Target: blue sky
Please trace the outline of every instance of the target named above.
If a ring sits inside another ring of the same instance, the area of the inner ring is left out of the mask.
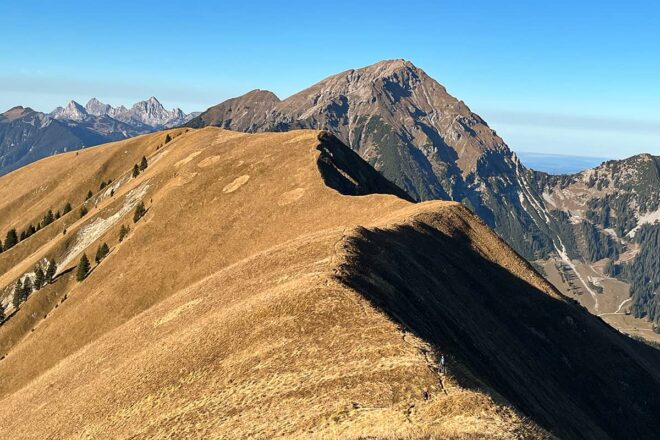
[[[642,152],[660,153],[660,4],[650,1],[470,1],[366,2],[352,1],[314,2],[112,1],[25,1],[0,4],[0,34],[4,40],[0,52],[0,109],[22,104],[47,112],[73,98],[83,103],[92,96],[114,105],[127,104],[155,95],[168,107],[178,106],[187,111],[199,110],[255,88],[270,89],[283,98],[331,74],[384,59],[401,58],[411,60],[488,121],[514,150],[616,158]]]

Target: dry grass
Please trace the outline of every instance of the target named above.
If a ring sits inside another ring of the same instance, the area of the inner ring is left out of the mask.
[[[0,363],[0,436],[20,438],[515,438],[544,437],[548,434],[514,410],[506,401],[479,388],[460,386],[461,380],[437,374],[428,344],[403,330],[392,319],[335,277],[346,257],[348,237],[359,226],[384,228],[404,224],[425,213],[445,215],[448,223],[488,234],[474,246],[484,255],[553,296],[555,292],[519,258],[459,204],[442,202],[413,204],[391,195],[345,196],[329,188],[319,176],[317,131],[251,135],[210,128],[186,132],[170,131],[179,136],[161,149],[164,132],[43,160],[0,179],[0,230],[29,221],[50,207],[63,205],[66,200],[79,204],[88,188],[96,188],[103,177],[122,182],[114,197],[103,197],[83,220],[64,218],[0,257],[0,289],[46,255],[62,260],[80,243],[82,228],[120,212],[128,194],[139,187],[149,187],[142,199],[149,212],[134,226],[129,212],[85,244],[88,257],[103,240],[111,246],[111,253],[82,284],[64,278],[49,289],[57,293],[38,292],[0,330],[5,358]],[[150,166],[138,179],[122,179],[143,154],[150,158]],[[120,224],[131,224],[131,233],[121,244],[116,240]],[[35,324],[27,311],[49,316]],[[41,295],[56,297],[57,309]],[[65,223],[68,235],[60,234]]]

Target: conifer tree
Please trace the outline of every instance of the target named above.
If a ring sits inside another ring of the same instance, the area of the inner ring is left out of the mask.
[[[40,289],[45,283],[45,275],[40,265],[38,263],[35,267],[35,275],[34,286],[35,290],[40,290]]]
[[[44,217],[42,221],[42,224],[44,227],[52,223],[55,219],[55,217],[51,209],[49,209],[47,213]]]
[[[86,196],[85,200],[89,200],[93,195],[93,194],[91,190],[89,190]]]
[[[136,207],[133,218],[134,223],[137,223],[138,220],[143,217],[146,212],[146,210],[143,202],[140,202]]]
[[[26,301],[33,290],[33,286],[30,277],[26,277],[24,283],[23,281],[23,286],[21,298],[21,302],[25,302]]]
[[[68,201],[63,208],[63,215],[66,214],[72,210],[72,207],[70,203]]]
[[[50,259],[48,263],[48,264],[45,275],[45,281],[48,283],[52,283],[54,279],[55,275],[57,271],[57,265],[54,260],[55,259]]]
[[[87,254],[83,254],[81,258],[77,267],[77,272],[76,277],[77,281],[81,282],[82,281],[86,278],[89,272],[90,268],[90,263],[86,255]]]
[[[107,256],[109,252],[109,248],[107,244],[108,243],[104,243],[98,247],[95,258],[95,262],[98,264],[99,263]]]
[[[19,278],[16,283],[15,288],[14,286],[13,304],[14,308],[17,310],[21,302],[21,300],[23,289],[23,285],[21,279]]]
[[[0,252],[1,254],[4,250],[3,244],[1,238],[0,240]]]
[[[148,164],[147,160],[145,156],[143,156],[141,160],[140,165],[139,167],[140,171],[144,171],[148,166]]]
[[[119,242],[122,242],[123,240],[129,232],[130,230],[130,228],[124,225],[122,225],[119,232]]]
[[[107,185],[105,181],[102,181],[100,185],[99,190],[103,190]]]
[[[5,251],[6,250],[10,249],[18,243],[18,238],[17,234],[16,229],[12,228],[7,232],[4,247]]]
[[[140,171],[138,166],[136,163],[133,168],[132,175],[133,178],[135,178],[139,175]]]
[[[84,217],[88,212],[87,208],[83,205],[80,209],[80,218]]]
[[[169,133],[168,133],[165,138],[164,144],[166,144],[170,142],[171,141],[171,137]]]

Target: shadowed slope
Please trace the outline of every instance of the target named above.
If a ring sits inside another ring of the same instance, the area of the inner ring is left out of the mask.
[[[561,297],[521,259],[515,255],[478,222],[469,221],[466,207],[448,212],[419,214],[411,222],[388,229],[361,229],[348,239],[348,257],[337,278],[354,288],[407,329],[429,343],[451,353],[459,364],[467,366],[473,374],[561,438],[652,438],[658,430],[660,371],[660,353],[617,332],[567,299]]]

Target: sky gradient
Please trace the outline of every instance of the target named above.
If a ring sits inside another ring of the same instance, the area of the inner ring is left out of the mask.
[[[169,108],[177,106],[186,111],[200,110],[255,88],[270,89],[282,99],[332,74],[387,59],[406,58],[427,72],[488,122],[514,150],[618,158],[642,152],[660,153],[660,6],[657,2],[627,1],[521,1],[491,2],[419,1],[412,5],[390,1],[368,2],[248,2],[174,1],[52,2],[23,0],[0,5],[0,28],[4,41],[0,54],[0,112],[19,104],[45,112],[74,99],[84,104],[92,95],[109,104],[131,104],[154,95]]]

